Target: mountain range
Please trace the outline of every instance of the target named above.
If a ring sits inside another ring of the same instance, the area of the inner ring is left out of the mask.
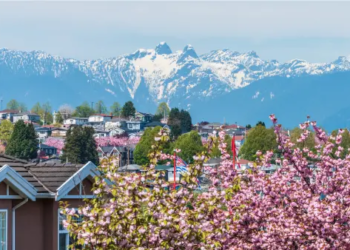
[[[158,103],[165,101],[172,107],[177,107],[189,110],[194,122],[207,120],[211,121],[246,124],[255,124],[258,120],[268,121],[268,114],[275,113],[284,125],[291,128],[304,121],[308,114],[328,130],[350,125],[350,105],[347,101],[350,77],[350,58],[342,56],[329,63],[310,63],[304,60],[296,59],[283,63],[273,60],[263,60],[253,51],[242,53],[226,49],[213,51],[199,56],[192,45],[188,45],[179,51],[172,51],[166,42],[162,42],[153,49],[138,49],[133,53],[107,59],[89,60],[79,60],[51,55],[42,51],[33,51],[29,52],[5,49],[0,49],[0,96],[5,101],[14,98],[30,106],[37,102],[50,102],[55,109],[65,102],[75,107],[84,101],[93,102],[101,100],[110,105],[115,101],[122,103],[132,99],[138,110],[145,112],[154,112]]]

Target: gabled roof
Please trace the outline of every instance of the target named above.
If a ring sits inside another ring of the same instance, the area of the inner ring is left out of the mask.
[[[118,149],[114,146],[101,146],[97,148],[99,149],[103,152],[105,153],[109,153],[112,152],[113,149]]]
[[[9,156],[0,154],[0,167],[8,165],[27,181],[29,183],[34,186],[38,193],[45,194],[56,193],[56,189],[61,186],[64,182],[78,171],[84,165],[80,164],[73,164],[51,163],[31,163],[24,160],[19,159]]]
[[[34,186],[12,168],[8,165],[6,164],[0,168],[0,182],[4,181],[10,185],[16,192],[23,196],[28,198],[33,201],[37,200],[36,199],[37,191]]]
[[[73,174],[62,184],[57,188],[57,191],[55,197],[56,201],[60,200],[62,198],[66,195],[81,182],[86,178],[88,177],[92,177],[92,178],[99,174],[97,170],[96,171],[96,166],[91,162],[89,162],[86,164]]]

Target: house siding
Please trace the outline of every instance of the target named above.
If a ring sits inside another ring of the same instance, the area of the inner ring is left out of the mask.
[[[7,228],[7,250],[12,250],[12,214],[13,200],[2,200],[4,199],[0,200],[0,209],[7,210]]]

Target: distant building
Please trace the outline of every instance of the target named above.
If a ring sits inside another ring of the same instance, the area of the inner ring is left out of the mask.
[[[127,120],[123,118],[115,117],[114,117],[110,120],[112,121],[107,121],[105,124],[105,129],[109,131],[110,130],[117,128],[125,128],[126,122]]]
[[[126,131],[129,132],[135,132],[143,130],[145,125],[145,122],[143,122],[139,120],[129,120],[131,121],[126,121]]]
[[[53,155],[57,155],[57,148],[43,144],[39,144],[39,148],[40,152],[43,152],[45,156],[49,156],[49,157]]]
[[[88,118],[88,122],[91,123],[98,122],[102,122],[104,123],[112,120],[112,115],[100,114],[95,114],[93,115]]]
[[[39,140],[43,140],[49,137],[50,135],[51,137],[52,132],[52,128],[48,127],[37,127],[36,129],[35,127],[35,131]]]
[[[147,123],[151,122],[153,118],[153,114],[145,113],[137,111],[136,111],[135,115],[135,119],[143,122]]]
[[[40,115],[32,113],[28,113],[30,112],[26,113],[21,113],[13,114],[13,122],[15,123],[20,120],[23,120],[25,122],[32,122],[37,123],[35,122],[40,122]]]
[[[64,125],[83,125],[88,123],[89,118],[88,118],[72,117],[64,120]]]
[[[7,109],[0,111],[0,120],[8,120],[12,122],[13,122],[13,116],[14,114],[18,114],[19,112],[18,110],[14,110]]]

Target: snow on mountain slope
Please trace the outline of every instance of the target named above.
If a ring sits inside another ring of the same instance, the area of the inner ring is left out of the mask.
[[[178,102],[180,98],[186,100],[198,98],[212,98],[239,88],[245,87],[256,81],[273,76],[294,77],[309,75],[319,75],[350,70],[350,57],[341,57],[330,63],[309,63],[303,60],[296,59],[285,63],[280,63],[275,60],[269,61],[261,59],[254,51],[242,53],[226,50],[214,50],[199,57],[192,45],[188,45],[181,51],[173,52],[166,43],[162,42],[153,49],[140,49],[131,54],[121,56],[113,58],[87,61],[82,61],[53,56],[40,51],[24,52],[5,49],[0,49],[0,65],[15,74],[27,76],[36,75],[51,76],[55,78],[60,78],[76,73],[83,73],[90,83],[100,84],[101,88],[113,95],[123,94],[135,99],[135,95],[141,84],[145,85],[150,95],[155,102],[166,101],[170,102],[174,100]]]

